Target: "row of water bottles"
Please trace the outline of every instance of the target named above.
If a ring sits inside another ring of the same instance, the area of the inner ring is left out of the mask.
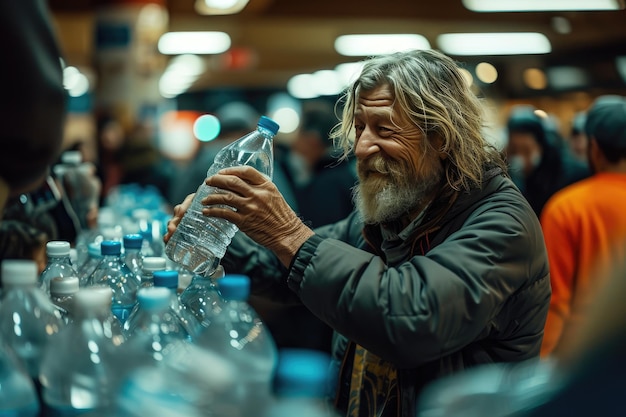
[[[317,386],[306,395],[299,395],[300,400],[313,398],[312,393],[320,393],[323,378],[312,379],[311,374],[325,375],[327,364],[310,371],[312,360],[307,360],[308,368],[302,367],[300,383],[276,383],[299,374],[293,363],[282,372],[277,350],[270,334],[248,302],[249,278],[241,275],[227,275],[219,268],[216,277],[194,276],[190,284],[179,294],[178,271],[165,269],[165,258],[145,270],[151,279],[144,282],[136,293],[136,301],[127,317],[115,313],[113,287],[97,285],[80,288],[76,277],[53,278],[50,289],[62,282],[65,289],[63,299],[48,296],[40,286],[34,261],[4,260],[1,267],[3,294],[0,300],[0,415],[31,416],[136,416],[150,414],[152,410],[162,410],[159,415],[214,416],[273,416],[293,402],[282,399],[295,395],[283,396],[274,387],[302,387],[313,381]],[[310,410],[319,410],[318,415],[328,415],[317,396]]]

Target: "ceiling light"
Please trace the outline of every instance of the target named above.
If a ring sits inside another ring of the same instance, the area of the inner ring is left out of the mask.
[[[195,5],[195,9],[199,14],[210,15],[223,15],[239,13],[247,4],[249,0],[196,0]]]
[[[487,62],[482,62],[477,65],[475,70],[477,78],[484,83],[489,84],[493,83],[497,80],[498,76],[498,72],[496,68],[491,64]]]
[[[508,55],[531,54],[543,54],[551,52],[551,46],[550,42],[546,36],[540,33],[523,33],[463,33],[443,34],[438,36],[437,41],[440,48],[447,54],[464,56],[473,55]]]
[[[202,32],[198,31],[195,32],[169,32],[162,35],[158,42],[158,50],[163,54],[171,55],[182,54],[217,54],[225,52],[230,48],[231,42],[229,35],[223,32],[211,31]]]
[[[547,88],[547,78],[545,74],[542,70],[535,68],[529,68],[524,71],[522,76],[525,84],[530,88],[536,90],[541,90]]]
[[[424,36],[416,34],[365,34],[361,35],[347,35],[339,36],[335,41],[335,50],[340,54],[346,56],[366,56],[390,54],[391,53],[416,49],[430,49],[430,45],[428,41]]]
[[[477,12],[517,12],[540,11],[578,11],[601,10],[618,10],[623,8],[619,0],[516,0],[462,0],[463,5],[468,9]]]

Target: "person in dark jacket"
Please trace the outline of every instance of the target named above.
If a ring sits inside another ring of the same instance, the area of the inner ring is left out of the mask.
[[[254,169],[244,167],[228,168],[205,180],[208,185],[232,191],[204,198],[204,215],[226,218],[241,228],[221,262],[226,272],[250,275],[254,292],[277,300],[301,302],[335,331],[333,354],[338,365],[335,406],[345,416],[415,416],[419,392],[431,381],[483,363],[523,361],[538,357],[550,296],[549,269],[541,228],[533,210],[508,177],[503,157],[482,137],[482,107],[453,60],[437,51],[413,51],[371,58],[344,96],[342,124],[334,132],[346,154],[355,153],[359,183],[355,191],[356,210],[341,221],[312,230],[289,208],[274,185]],[[176,207],[164,238],[167,242],[191,202],[191,195]],[[236,207],[236,211],[218,208],[220,204]]]
[[[50,167],[60,154],[66,111],[66,93],[63,87],[63,79],[60,55],[52,27],[47,5],[44,0],[25,0],[17,2],[0,2],[0,36],[7,40],[2,49],[3,63],[0,67],[0,79],[4,81],[0,112],[0,147],[0,211],[9,200],[39,188],[47,177]]]

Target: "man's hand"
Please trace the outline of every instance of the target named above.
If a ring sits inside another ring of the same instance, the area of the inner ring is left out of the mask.
[[[211,194],[201,202],[206,206],[202,213],[208,217],[216,217],[223,218],[237,225],[239,229],[255,241],[273,251],[284,265],[288,267],[299,248],[314,232],[303,223],[289,206],[274,184],[255,169],[246,166],[225,169],[204,181],[207,185],[221,189],[223,192]],[[190,194],[183,202],[174,208],[174,216],[168,223],[168,231],[163,239],[167,242],[176,228],[184,214],[191,204],[194,195]],[[219,207],[224,205],[235,209]]]

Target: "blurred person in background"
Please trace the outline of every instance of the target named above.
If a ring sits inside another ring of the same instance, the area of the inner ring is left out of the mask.
[[[547,129],[544,117],[540,116],[533,106],[519,105],[512,109],[507,121],[508,140],[506,150],[510,174],[514,182],[528,201],[539,218],[545,202],[557,191],[565,186],[584,178],[588,175],[584,165],[564,155],[563,147],[554,130]]]
[[[0,210],[7,204],[7,200],[19,198],[20,194],[29,192],[39,187],[47,177],[51,165],[57,158],[61,147],[66,110],[66,93],[63,87],[63,77],[59,50],[50,21],[49,11],[45,1],[24,0],[17,2],[0,2],[0,35],[7,40],[2,48],[3,63],[0,67],[0,76],[4,83],[2,98],[0,106],[0,138],[2,149],[0,153]]]
[[[126,140],[126,131],[121,121],[114,115],[106,111],[102,111],[97,115],[96,120],[97,160],[97,173],[102,183],[101,198],[102,202],[113,188],[120,184],[124,175],[123,165],[121,161],[121,154],[123,146]]]
[[[567,344],[587,313],[589,304],[597,290],[602,284],[603,269],[626,257],[616,244],[626,240],[626,214],[624,207],[626,200],[626,98],[619,96],[601,96],[596,100],[587,113],[584,131],[589,140],[588,157],[593,175],[556,193],[547,203],[542,214],[541,221],[549,257],[551,273],[552,295],[542,348],[542,356],[555,354]]]
[[[550,296],[548,261],[539,220],[507,175],[503,156],[482,136],[483,107],[466,82],[457,62],[432,49],[380,56],[367,61],[359,77],[346,92],[341,126],[332,133],[341,143],[345,156],[355,152],[359,182],[355,191],[356,210],[341,221],[311,230],[288,205],[274,184],[251,167],[231,167],[207,179],[205,184],[231,191],[207,196],[203,215],[225,218],[240,228],[221,262],[226,272],[250,275],[254,293],[277,300],[300,302],[335,330],[332,349],[337,372],[335,407],[347,416],[372,417],[415,417],[418,393],[431,381],[484,363],[521,361],[538,357]],[[174,209],[164,240],[168,241],[192,201],[192,194]],[[235,207],[235,211],[218,207],[222,204]]]
[[[572,154],[576,159],[586,165],[588,164],[588,158],[587,151],[589,142],[584,129],[586,118],[586,112],[579,112],[574,117],[571,124],[571,131],[567,143]]]

